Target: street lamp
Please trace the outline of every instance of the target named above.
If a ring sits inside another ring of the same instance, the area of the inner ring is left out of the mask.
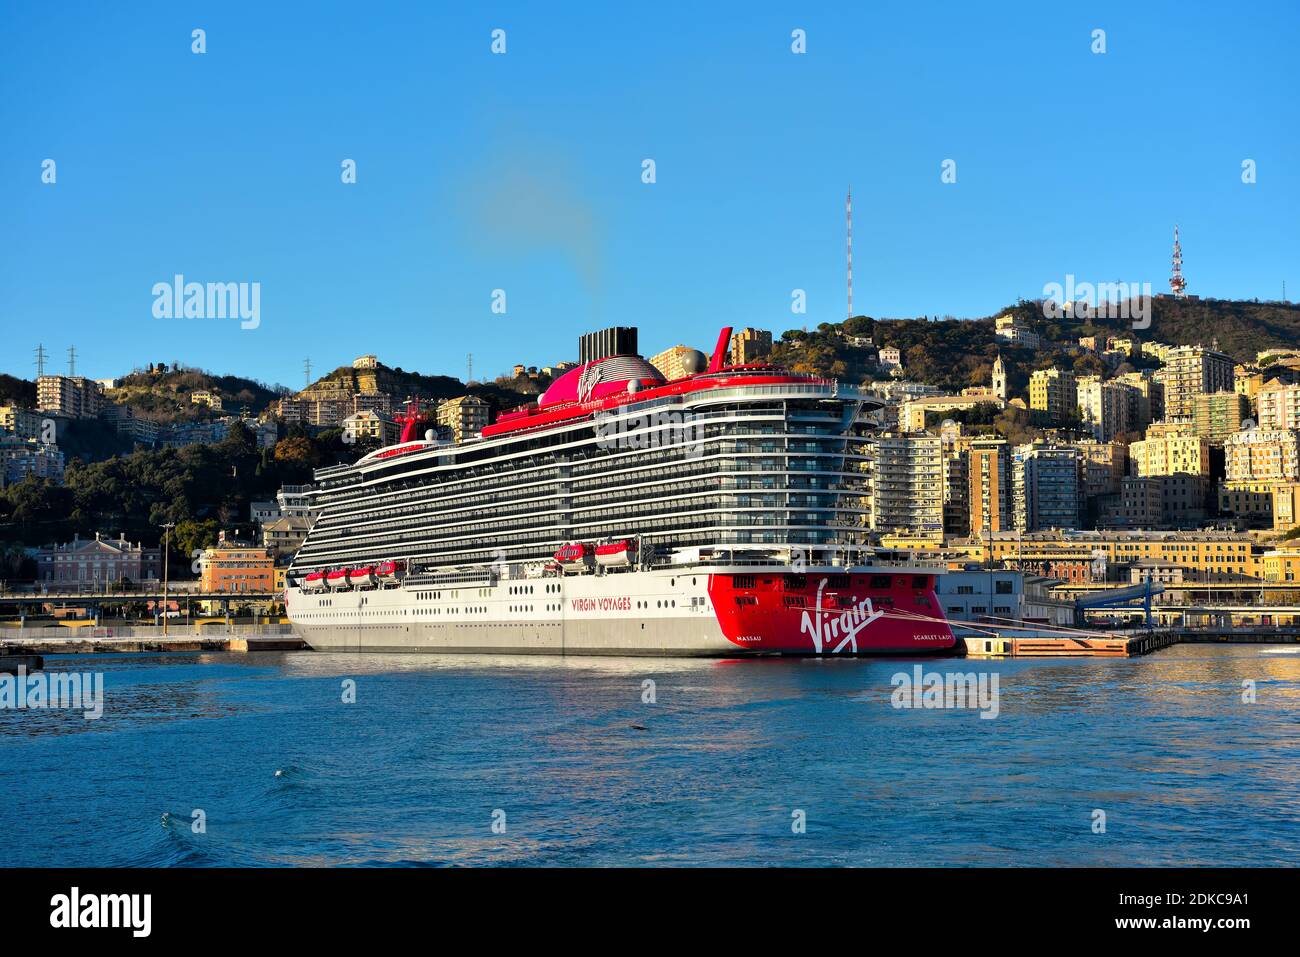
[[[164,578],[163,601],[163,637],[167,637],[168,615],[168,590],[169,578],[168,574],[169,568],[169,540],[170,530],[176,526],[171,522],[160,525],[164,530],[163,552],[164,556]]]

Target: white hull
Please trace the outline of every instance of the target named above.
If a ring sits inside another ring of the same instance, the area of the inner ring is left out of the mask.
[[[316,651],[336,651],[590,655],[713,656],[746,654],[746,650],[725,638],[708,593],[709,573],[658,570],[524,578],[469,584],[393,587],[306,595],[294,587],[287,592],[289,614],[296,632]]]

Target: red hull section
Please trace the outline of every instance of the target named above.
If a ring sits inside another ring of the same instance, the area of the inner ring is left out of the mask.
[[[715,574],[710,577],[709,593],[725,637],[746,650],[791,654],[843,654],[922,653],[950,650],[956,642],[935,594],[934,575],[893,573],[798,574],[759,572],[752,574]]]

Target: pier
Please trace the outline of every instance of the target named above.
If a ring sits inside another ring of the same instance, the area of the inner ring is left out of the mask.
[[[161,627],[143,626],[116,628],[0,628],[0,669],[18,656],[116,654],[182,652],[248,652],[306,650],[308,645],[287,626],[271,625],[267,626],[232,626],[226,629],[196,627],[188,632],[173,625],[165,636]]]

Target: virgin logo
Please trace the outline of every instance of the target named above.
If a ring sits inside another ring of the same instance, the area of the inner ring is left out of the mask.
[[[858,650],[857,635],[872,622],[881,617],[884,613],[874,609],[870,597],[866,598],[837,614],[823,609],[822,598],[828,580],[824,578],[819,582],[815,610],[802,612],[801,632],[811,636],[816,653],[838,653],[847,649],[855,654]]]

